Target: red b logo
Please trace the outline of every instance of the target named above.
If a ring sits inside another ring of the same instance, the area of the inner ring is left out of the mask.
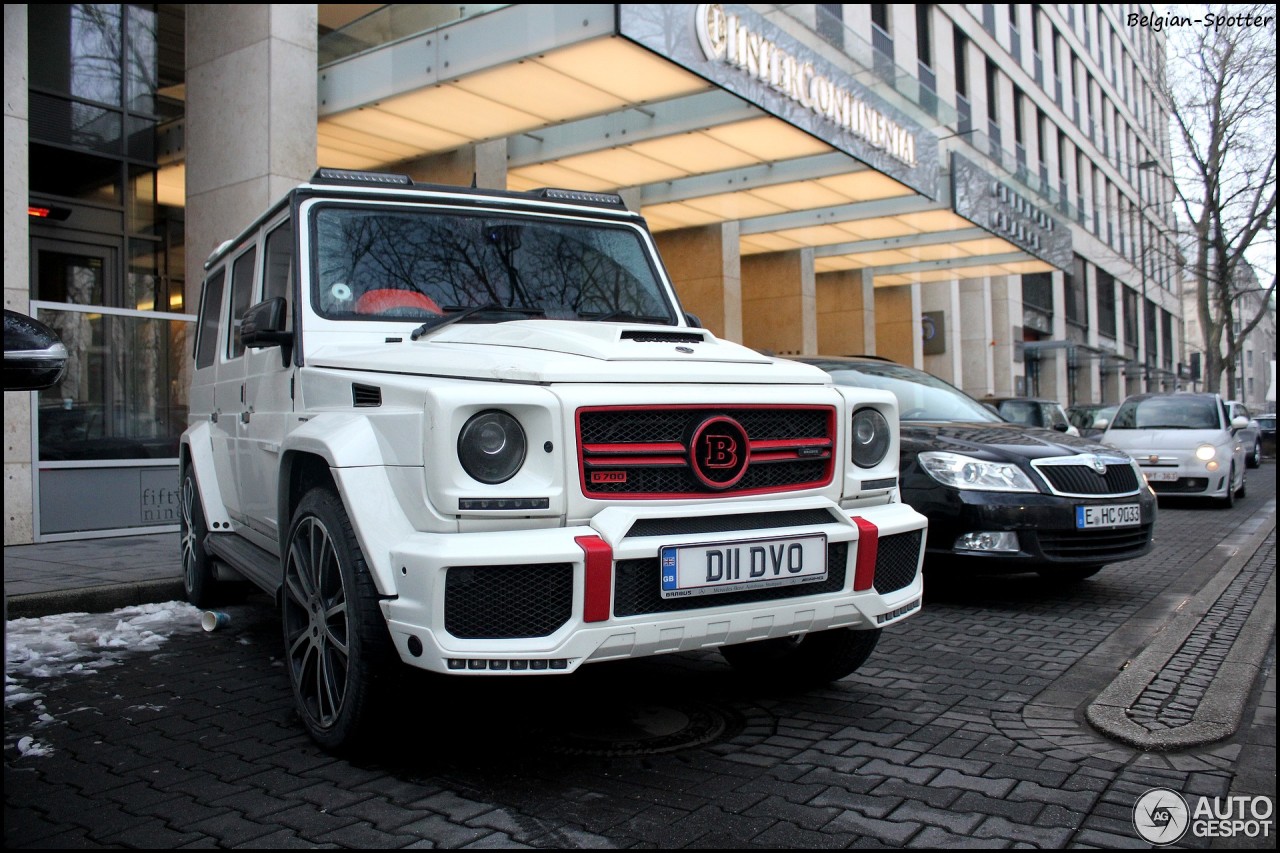
[[[747,472],[750,455],[749,439],[742,425],[732,418],[725,416],[716,416],[703,421],[695,430],[689,445],[689,461],[694,474],[705,487],[718,491],[727,489],[737,484]]]

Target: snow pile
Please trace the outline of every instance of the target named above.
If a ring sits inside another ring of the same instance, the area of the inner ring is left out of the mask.
[[[48,678],[71,674],[91,674],[103,668],[115,665],[129,653],[155,651],[174,633],[200,631],[200,610],[181,601],[128,607],[104,614],[71,613],[35,618],[14,619],[7,623],[6,648],[6,706],[34,696],[9,680],[13,677]]]

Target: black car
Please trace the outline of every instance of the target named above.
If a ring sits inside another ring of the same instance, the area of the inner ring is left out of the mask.
[[[889,390],[898,398],[901,424],[901,499],[929,518],[926,567],[935,572],[961,563],[987,571],[1011,572],[1034,571],[1057,579],[1081,579],[1095,574],[1106,564],[1142,556],[1150,551],[1157,502],[1141,473],[1129,456],[1096,443],[1047,429],[1025,427],[1004,421],[985,406],[944,381],[922,371],[873,357],[803,357],[794,359],[825,369],[838,384]]]

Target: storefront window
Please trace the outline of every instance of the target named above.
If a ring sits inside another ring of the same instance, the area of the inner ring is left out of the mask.
[[[124,459],[172,459],[178,456],[178,441],[186,425],[185,391],[182,387],[182,361],[187,357],[189,320],[119,314],[107,309],[96,311],[73,310],[41,305],[36,317],[58,332],[69,352],[67,373],[61,383],[40,393],[37,417],[40,461]]]

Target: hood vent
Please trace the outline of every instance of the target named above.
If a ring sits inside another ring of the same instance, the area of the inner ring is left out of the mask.
[[[381,391],[380,387],[354,383],[352,385],[352,393],[353,405],[356,407],[380,407],[382,403]]]
[[[695,344],[704,343],[706,339],[704,335],[700,333],[674,332],[662,332],[646,330],[624,330],[621,334],[621,339],[642,342],[674,343],[683,344],[691,343]]]

